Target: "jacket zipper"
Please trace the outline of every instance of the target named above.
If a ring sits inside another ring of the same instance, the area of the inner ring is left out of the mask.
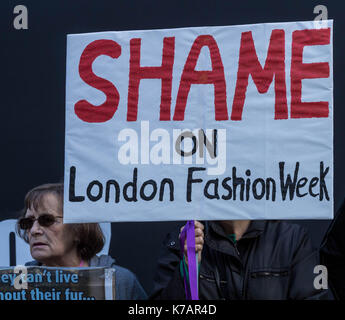
[[[245,272],[243,275],[243,270],[241,270],[241,277],[242,283],[241,288],[242,286],[242,292],[240,294],[240,298],[243,299],[244,299],[245,291],[244,293],[245,279]],[[235,241],[234,246],[239,258],[241,259],[241,257],[240,253],[238,249],[237,242],[236,243]]]
[[[237,243],[234,243],[234,246],[238,255],[239,256],[240,256],[239,249],[238,251]]]

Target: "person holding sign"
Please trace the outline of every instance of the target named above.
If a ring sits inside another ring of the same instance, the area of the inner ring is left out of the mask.
[[[45,184],[32,189],[27,194],[24,201],[25,207],[24,206],[23,216],[18,219],[17,226],[17,232],[30,246],[30,250],[32,257],[36,260],[25,264],[28,266],[40,265],[50,267],[111,267],[115,269],[115,299],[124,299],[128,300],[137,299],[146,299],[147,295],[134,274],[128,270],[115,264],[115,260],[109,256],[103,255],[99,257],[96,254],[101,251],[104,245],[104,236],[98,223],[82,224],[63,224],[63,184],[57,183],[55,184]]]
[[[311,242],[306,232],[298,225],[279,221],[237,220],[235,221],[211,221],[203,223],[195,220],[195,249],[198,259],[198,289],[199,299],[264,300],[309,299],[333,299],[333,294],[328,290],[316,289],[314,283],[315,275],[313,271],[315,266],[319,265],[318,253],[312,247]],[[152,299],[185,299],[190,288],[185,288],[184,282],[188,286],[189,280],[184,281],[183,277],[188,275],[187,247],[186,242],[183,249],[184,254],[181,259],[178,237],[182,234],[172,233],[167,236],[164,248],[164,253],[158,263],[158,269],[155,279],[155,288]]]

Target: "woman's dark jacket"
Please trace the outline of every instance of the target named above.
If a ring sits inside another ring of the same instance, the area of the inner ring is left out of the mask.
[[[314,267],[320,264],[317,250],[313,250],[311,242],[305,230],[300,225],[276,221],[252,221],[241,239],[235,243],[226,235],[222,227],[216,222],[205,222],[205,239],[200,267],[199,280],[199,299],[206,299],[311,299],[331,299],[334,295],[328,290],[314,288],[314,279],[318,275],[314,273]],[[179,232],[168,234],[164,244],[163,254],[158,263],[158,270],[156,274],[154,292],[151,298],[156,299],[185,299],[185,293],[183,279],[180,272],[180,253],[178,236]]]

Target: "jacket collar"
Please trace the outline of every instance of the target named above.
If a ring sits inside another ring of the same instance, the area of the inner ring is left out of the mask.
[[[262,220],[252,220],[248,228],[244,234],[243,234],[242,238],[253,238],[257,237],[263,233],[265,229],[267,222],[268,221]]]
[[[259,237],[264,232],[267,222],[263,220],[252,220],[242,237],[236,245],[232,244],[224,230],[221,226],[218,221],[213,221],[209,222],[205,236],[205,241],[207,238],[207,244],[212,248],[217,251],[219,251],[234,257],[242,263],[240,256],[239,258],[238,243],[241,247],[242,239],[254,240]]]
[[[243,238],[254,238],[259,236],[264,231],[267,221],[263,220],[252,220],[249,225],[247,229],[244,233],[242,237]],[[221,225],[216,221],[211,221],[209,227],[216,233],[221,236],[226,237],[227,237],[227,235]]]

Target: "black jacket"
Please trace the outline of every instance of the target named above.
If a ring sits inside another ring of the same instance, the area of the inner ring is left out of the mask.
[[[320,250],[322,264],[326,266],[328,270],[329,283],[334,292],[337,299],[345,300],[345,199],[343,203],[337,212],[335,218],[331,224],[321,245],[321,252]]]
[[[268,299],[272,300],[281,299],[324,299],[333,298],[332,293],[323,289],[317,291],[314,287],[314,280],[317,275],[313,272],[315,266],[320,264],[317,251],[312,248],[311,242],[307,234],[301,226],[285,222],[271,221],[252,221],[241,239],[235,244],[228,238],[223,229],[217,222],[210,222],[205,224],[205,240],[200,267],[199,286],[199,299],[250,299],[261,300]],[[178,230],[174,233],[169,234],[165,242],[162,256],[158,263],[158,270],[156,274],[154,292],[151,298],[156,299],[185,299],[184,286],[179,267],[180,261]]]

